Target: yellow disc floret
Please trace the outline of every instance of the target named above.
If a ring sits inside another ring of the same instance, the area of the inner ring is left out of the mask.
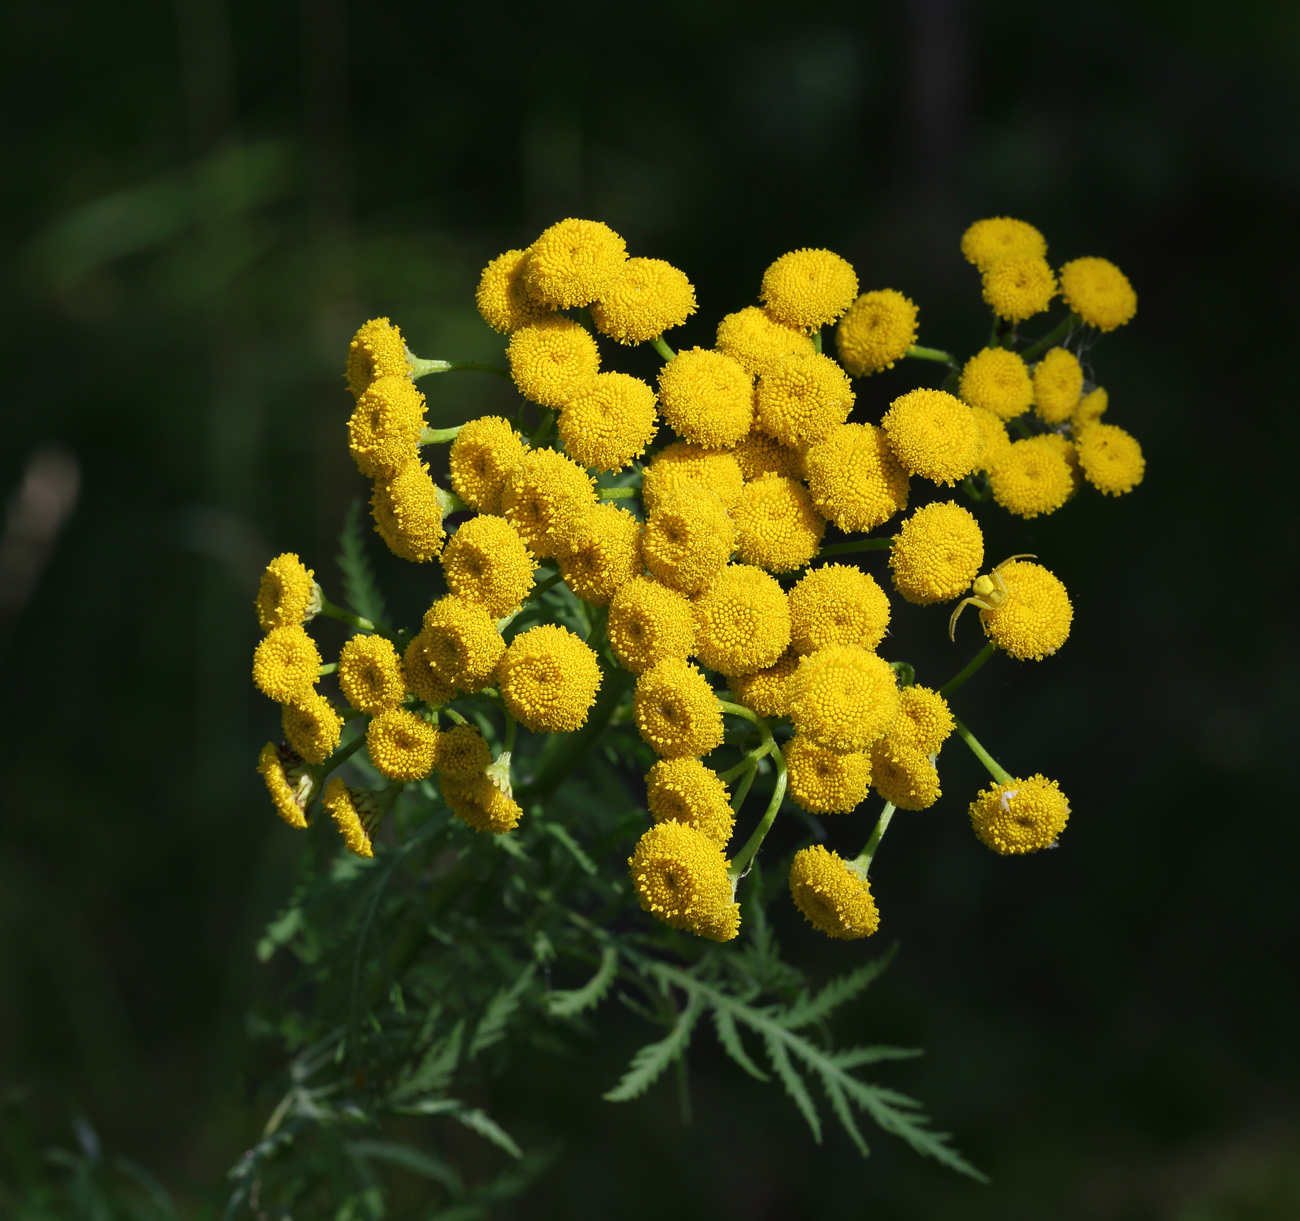
[[[278,815],[294,829],[304,829],[309,825],[306,812],[317,792],[316,781],[299,756],[287,747],[267,742],[260,751],[256,770],[262,775]]]
[[[389,474],[399,467],[417,459],[419,439],[425,425],[425,397],[405,375],[387,375],[372,382],[360,396],[348,423],[349,450],[359,470],[369,478]]]
[[[445,539],[441,505],[427,465],[416,458],[405,464],[389,477],[377,480],[373,488],[371,505],[377,531],[394,554],[411,562],[426,563],[436,558]]]
[[[553,315],[513,332],[507,350],[507,356],[513,381],[525,397],[545,407],[561,408],[586,387],[599,370],[599,354],[595,340],[578,322],[561,315]]]
[[[967,509],[953,502],[930,504],[918,510],[904,522],[891,550],[889,562],[895,588],[907,601],[920,605],[927,605],[961,596],[979,572],[984,556],[983,536],[977,521]]]
[[[792,647],[786,649],[774,665],[751,674],[728,676],[728,686],[734,700],[763,717],[780,717],[788,715],[791,681],[802,656]]]
[[[908,505],[908,475],[890,447],[884,430],[874,425],[853,423],[840,426],[806,452],[807,483],[817,510],[845,532],[869,531],[882,524]]]
[[[366,749],[371,761],[380,773],[391,780],[413,782],[424,778],[432,771],[438,731],[413,712],[402,709],[388,709],[374,716],[367,730]]]
[[[482,775],[492,760],[489,747],[481,732],[475,727],[468,725],[458,725],[440,732],[435,753],[434,766],[444,780],[463,783],[475,780]]]
[[[634,718],[642,738],[656,753],[665,758],[697,758],[706,755],[722,743],[724,729],[722,715],[717,698],[705,677],[696,667],[674,657],[659,661],[639,676],[634,692]]]
[[[931,807],[941,794],[938,773],[926,754],[916,747],[899,741],[892,734],[873,744],[871,753],[872,783],[880,795],[900,809],[918,811]]]
[[[792,640],[787,595],[772,576],[755,567],[737,564],[726,567],[707,590],[695,600],[697,654],[704,665],[727,676],[757,672],[775,664]]]
[[[840,361],[852,376],[866,376],[892,367],[916,341],[918,312],[915,304],[901,293],[890,288],[866,293],[859,297],[837,325],[835,340]]]
[[[495,619],[480,603],[455,595],[448,595],[436,601],[424,615],[421,636],[424,640],[424,651],[435,674],[461,692],[476,692],[489,683],[505,649],[505,644],[496,626]]]
[[[1009,420],[1027,411],[1033,403],[1033,384],[1024,361],[1018,354],[1003,348],[985,348],[972,357],[963,368],[959,385],[960,398],[971,407],[985,408],[1004,420]]]
[[[966,230],[961,242],[961,250],[966,259],[983,271],[1001,259],[1009,257],[1044,257],[1047,250],[1046,241],[1037,229],[1025,222],[1007,217],[998,217],[977,221]]]
[[[871,781],[871,759],[865,752],[838,753],[818,744],[809,738],[796,734],[784,747],[789,792],[792,799],[805,810],[819,814],[851,812],[866,798]]]
[[[607,606],[619,588],[643,572],[640,523],[631,513],[610,503],[600,503],[586,508],[575,518],[557,546],[556,557],[565,583],[575,595],[591,605]]]
[[[265,633],[277,627],[303,624],[319,606],[317,590],[314,580],[314,572],[303,565],[297,554],[285,553],[276,557],[269,563],[260,580],[255,606],[260,626]]]
[[[1002,854],[1021,854],[1049,847],[1057,841],[1069,820],[1069,804],[1057,782],[1038,774],[1026,779],[994,784],[982,791],[970,807],[971,822],[976,834],[984,844]]]
[[[453,698],[456,692],[454,685],[435,669],[427,646],[435,645],[435,654],[441,646],[439,633],[435,630],[424,629],[417,633],[407,646],[403,656],[402,672],[405,689],[418,697],[431,707],[436,708],[445,704]]]
[[[905,471],[950,486],[978,467],[983,439],[969,406],[944,391],[918,388],[894,400],[881,421],[889,444]]]
[[[832,645],[804,657],[791,682],[790,716],[796,731],[837,752],[863,751],[887,732],[898,714],[899,695],[894,672],[887,662],[871,651],[856,645]]]
[[[507,477],[502,496],[502,513],[535,555],[544,558],[554,555],[559,539],[581,512],[596,501],[594,480],[575,462],[551,448],[529,451]]]
[[[410,377],[406,346],[398,327],[387,318],[377,318],[365,322],[355,334],[349,346],[345,374],[349,389],[355,398],[359,398],[374,381],[383,376]]]
[[[1111,331],[1131,320],[1137,310],[1137,298],[1129,280],[1119,268],[1106,259],[1089,257],[1072,260],[1061,269],[1060,278],[1062,296],[1071,309],[1088,324],[1104,332]]]
[[[1072,418],[1072,423],[1076,432],[1087,425],[1099,421],[1101,417],[1108,409],[1108,393],[1104,388],[1098,387],[1082,397],[1074,411]]]
[[[662,759],[653,765],[646,777],[648,810],[656,822],[673,821],[690,825],[703,833],[723,848],[732,836],[735,821],[726,784],[697,758]]]
[[[512,830],[518,825],[523,813],[521,807],[486,776],[481,775],[471,780],[463,781],[444,778],[440,786],[443,797],[453,814],[475,830],[492,834],[503,834]]]
[[[1075,438],[1078,459],[1083,474],[1092,485],[1104,493],[1117,496],[1129,492],[1142,481],[1145,464],[1140,445],[1134,437],[1118,426],[1094,422],[1076,431]]]
[[[549,226],[530,247],[528,263],[524,271],[525,284],[534,297],[549,306],[561,308],[589,305],[612,289],[623,272],[627,259],[625,241],[603,222],[570,218]]]
[[[982,408],[972,408],[972,414],[976,421],[981,437],[981,449],[978,469],[987,470],[997,463],[1009,450],[1011,443],[1005,423],[994,413]]]
[[[801,249],[780,256],[764,273],[759,295],[773,316],[788,325],[804,328],[816,328],[833,322],[847,311],[858,295],[858,280],[853,267],[842,257],[824,249]]]
[[[807,565],[819,549],[827,521],[817,512],[808,489],[798,480],[775,474],[766,474],[747,484],[732,514],[736,524],[737,550],[741,561],[778,573],[792,572]]]
[[[1033,375],[1034,402],[1037,414],[1048,425],[1053,427],[1069,420],[1079,402],[1083,385],[1083,372],[1077,357],[1066,348],[1056,347],[1048,351],[1035,367]]]
[[[761,375],[769,365],[786,356],[811,355],[815,350],[812,340],[803,332],[777,320],[767,311],[755,305],[725,316],[717,327],[716,348],[734,358],[750,375]]]
[[[854,394],[848,375],[831,357],[820,353],[810,355],[786,357],[768,366],[759,379],[756,397],[758,421],[763,431],[789,447],[800,448],[823,439],[836,427],[846,421],[854,403]]]
[[[864,870],[817,843],[796,853],[789,873],[789,886],[793,900],[804,916],[820,931],[833,938],[849,940],[872,935],[879,927],[879,915]]]
[[[744,480],[748,482],[768,473],[789,477],[800,478],[804,472],[803,457],[800,452],[782,444],[759,429],[756,424],[736,445],[733,452]]]
[[[509,250],[491,260],[482,273],[476,292],[476,303],[479,313],[491,328],[499,333],[508,334],[538,320],[550,312],[549,308],[532,296],[527,289],[524,276],[530,253],[524,250]]]
[[[792,646],[799,654],[809,654],[832,644],[852,644],[875,650],[884,637],[890,618],[889,600],[873,577],[853,565],[830,564],[806,573],[791,590],[788,596],[792,630]]]
[[[467,504],[483,513],[496,514],[501,513],[501,498],[506,478],[522,460],[527,450],[526,444],[508,421],[501,417],[485,416],[465,423],[450,447],[449,458],[451,484],[455,493]]]
[[[659,375],[660,410],[668,424],[680,435],[693,443],[710,448],[730,448],[747,434],[754,419],[753,378],[738,361],[722,352],[697,347],[680,352],[663,366]]]
[[[481,514],[463,523],[447,543],[440,557],[448,587],[452,593],[468,600],[480,603],[492,618],[502,618],[517,609],[534,586],[534,559],[515,529],[501,517]]]
[[[653,512],[662,498],[675,488],[688,484],[697,485],[715,493],[725,507],[730,508],[738,501],[745,483],[735,455],[729,450],[712,450],[680,440],[669,445],[657,455],[643,474],[642,499],[647,512]]]
[[[339,746],[343,721],[329,700],[313,689],[309,689],[293,701],[282,705],[282,727],[286,741],[308,764],[320,764]]]
[[[642,908],[669,926],[717,941],[732,940],[739,930],[740,916],[728,873],[729,863],[718,844],[701,831],[685,823],[671,820],[655,824],[641,837],[629,862],[632,881]]]
[[[273,628],[256,647],[253,663],[253,679],[259,690],[277,702],[286,703],[305,695],[318,680],[321,657],[316,645],[300,624]]]
[[[349,851],[360,857],[369,858],[374,856],[372,834],[378,815],[377,800],[374,794],[365,790],[350,788],[337,776],[327,783],[322,798],[322,806],[330,814],[339,830]]]
[[[616,657],[623,667],[634,674],[639,674],[667,657],[683,661],[694,649],[695,631],[693,607],[684,595],[650,578],[638,576],[620,588],[611,601],[607,630],[610,643]]]
[[[1023,321],[1047,309],[1057,290],[1056,279],[1045,258],[1031,255],[1007,256],[996,261],[983,271],[983,295],[985,301],[999,318],[1016,322]]]
[[[507,708],[518,721],[533,732],[566,732],[578,729],[585,721],[601,683],[601,673],[596,654],[574,633],[557,624],[542,624],[517,636],[506,650],[498,668],[499,688]]]
[[[711,583],[726,565],[736,545],[736,526],[716,494],[698,484],[685,484],[661,495],[648,515],[642,539],[642,552],[646,567],[663,583],[688,595],[695,594]]]
[[[559,437],[567,453],[582,466],[602,471],[618,471],[644,452],[657,429],[656,399],[654,391],[646,382],[625,373],[598,373],[582,391],[570,400],[560,416],[558,427]]]
[[[338,681],[344,696],[355,709],[371,714],[400,705],[406,690],[400,659],[391,641],[379,635],[357,635],[347,641],[341,651],[338,666]]]
[[[1010,512],[1025,518],[1051,513],[1060,508],[1073,493],[1074,482],[1068,462],[1057,446],[1044,435],[1013,442],[1001,460],[989,470],[989,483],[995,501]]]
[[[899,715],[886,737],[889,741],[912,746],[928,756],[939,751],[943,743],[955,728],[955,721],[946,700],[934,690],[921,686],[913,685],[901,689]]]
[[[695,290],[684,273],[664,260],[639,257],[626,260],[618,279],[591,305],[592,320],[599,331],[624,344],[639,344],[656,338],[668,330],[683,324],[696,309]]]
[[[1072,607],[1065,587],[1057,577],[1041,565],[1025,560],[1015,560],[999,565],[996,574],[1005,587],[1005,595],[999,603],[979,612],[987,636],[1012,657],[1022,660],[1039,660],[1056,652],[1067,639],[1072,621]]]

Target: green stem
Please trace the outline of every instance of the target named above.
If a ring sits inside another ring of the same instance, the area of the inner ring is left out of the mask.
[[[917,345],[912,345],[905,351],[904,356],[951,365],[955,365],[955,358],[948,352],[938,349]]]
[[[945,698],[960,687],[984,665],[997,649],[997,644],[990,640],[984,647],[962,670],[939,689],[938,694]]]
[[[507,712],[505,716],[506,722],[506,727],[504,744],[502,753],[506,755],[511,755],[514,749],[517,735],[518,726],[517,722],[513,716]]]
[[[587,646],[592,647],[604,631],[608,620],[609,612],[609,606],[601,606],[596,608],[590,613],[588,634],[586,640]]]
[[[316,775],[317,783],[323,782],[326,776],[342,764],[365,744],[366,735],[363,731],[353,740],[337,749],[321,763],[310,769]]]
[[[760,823],[733,861],[728,875],[733,881],[737,880],[745,873],[774,822],[784,798],[787,785],[786,767],[783,755],[773,739],[765,723],[760,722],[760,728],[764,735],[768,751],[777,768],[777,777],[772,797]]]
[[[563,574],[556,572],[535,586],[518,610],[498,620],[496,625],[498,632],[503,632],[527,607],[531,603],[539,599],[547,592],[563,580]]]
[[[543,410],[538,426],[529,443],[532,448],[538,448],[548,437],[556,418],[556,412],[552,409],[548,408]]]
[[[814,559],[826,558],[831,556],[865,551],[888,550],[893,546],[893,536],[881,538],[867,539],[832,544],[821,547]]]
[[[659,336],[649,341],[654,350],[667,361],[674,359],[676,354],[672,348]]]
[[[749,767],[756,766],[757,762],[767,751],[767,746],[763,744],[745,754],[743,758],[733,767],[724,772],[718,774],[718,778],[725,783],[729,782]]]
[[[508,379],[511,375],[509,369],[504,366],[476,361],[449,361],[433,359],[422,359],[408,355],[408,363],[412,378],[417,379],[429,374],[451,371],[474,371],[489,372]]]
[[[983,764],[992,776],[1002,784],[1012,783],[1014,778],[996,761],[978,741],[965,725],[958,719],[954,718],[956,731],[970,749]]]
[[[723,713],[742,717],[764,730],[767,729],[766,722],[751,710],[741,705],[718,699],[718,705]]]
[[[338,669],[338,663],[327,663],[320,666],[317,672],[319,676],[324,676],[335,673]]]
[[[433,444],[439,444],[454,441],[464,425],[459,425],[443,429],[431,429],[426,427],[422,430],[418,445],[423,446]]]
[[[467,719],[458,712],[448,706],[444,706],[439,711],[449,717],[455,725],[460,726],[468,725]]]
[[[320,609],[319,613],[345,623],[362,631],[388,636],[392,634],[386,627],[346,610],[331,603],[321,594],[320,599]]]
[[[435,487],[435,494],[444,517],[456,512],[466,510],[471,507],[452,491],[439,487]]]
[[[1071,331],[1081,323],[1081,319],[1072,312],[1067,317],[1045,336],[1031,345],[1020,354],[1023,360],[1027,363],[1068,335]]]
[[[892,818],[896,808],[892,802],[886,802],[871,836],[862,852],[852,863],[866,873]]]
[[[601,487],[596,489],[598,499],[605,500],[632,498],[638,494],[638,489],[630,486],[620,486],[618,487]]]
[[[815,352],[819,354],[823,352],[823,347],[822,332],[820,327],[814,329],[811,336]]]
[[[731,805],[733,813],[738,813],[745,799],[757,773],[757,759],[746,759],[744,766],[747,770],[743,774],[741,781],[732,798]]]

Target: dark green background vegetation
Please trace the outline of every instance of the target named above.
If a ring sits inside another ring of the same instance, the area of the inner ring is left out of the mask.
[[[252,954],[257,934],[291,887],[299,844],[272,814],[252,765],[277,719],[247,679],[257,572],[274,552],[298,549],[329,588],[341,516],[363,487],[344,449],[343,349],[360,320],[389,313],[422,356],[498,359],[502,344],[476,317],[471,294],[485,260],[567,214],[596,217],[692,276],[702,308],[678,336],[708,344],[719,316],[752,301],[765,264],[790,247],[828,245],[855,263],[864,287],[896,286],[921,303],[922,342],[969,353],[987,334],[976,277],[956,248],[963,227],[984,214],[1022,215],[1045,231],[1055,260],[1100,253],[1126,269],[1141,298],[1137,319],[1094,352],[1113,418],[1143,441],[1147,482],[1120,502],[1085,494],[1052,519],[1022,525],[985,509],[991,555],[1036,550],[1072,590],[1076,628],[1061,656],[1037,666],[996,659],[954,704],[1010,770],[1057,776],[1074,804],[1062,849],[1025,860],[996,859],[970,836],[964,809],[981,776],[958,744],[945,751],[940,805],[894,821],[872,876],[898,963],[841,1021],[846,1038],[926,1046],[930,1054],[881,1075],[924,1100],[994,1185],[970,1184],[878,1137],[865,1164],[836,1130],[816,1148],[786,1098],[741,1076],[702,1032],[692,1062],[696,1124],[682,1130],[670,1082],[629,1108],[600,1103],[639,1033],[612,1012],[591,1066],[535,1059],[491,1103],[521,1142],[565,1148],[515,1217],[829,1217],[1280,1221],[1300,1215],[1297,1019],[1298,826],[1290,759],[1297,667],[1294,361],[1300,218],[1300,10],[1290,3],[978,4],[963,0],[803,5],[671,0],[661,6],[485,5],[12,0],[3,37],[2,492],[13,494],[32,455],[55,442],[76,458],[81,498],[26,597],[11,542],[1,574],[0,1085],[9,1144],[0,1149],[0,1180],[23,1162],[14,1142],[70,1144],[76,1115],[192,1203],[206,1199],[266,1118],[270,1051],[245,1038],[244,1013],[278,981]],[[902,609],[889,648],[940,681],[974,650],[942,641],[942,613]],[[497,381],[459,373],[425,383],[436,426],[511,402]],[[777,920],[787,951],[827,973],[855,965],[869,950],[815,939],[788,908]],[[860,384],[860,415],[875,420],[894,393],[936,377],[918,363]],[[429,577],[380,562],[408,619],[428,597]]]

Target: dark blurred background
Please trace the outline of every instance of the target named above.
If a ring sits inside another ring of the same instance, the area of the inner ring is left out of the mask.
[[[0,1095],[24,1105],[39,1139],[66,1143],[72,1116],[197,1200],[259,1131],[269,1105],[253,1095],[244,1013],[271,988],[251,948],[293,881],[298,843],[272,815],[252,765],[277,718],[247,679],[257,572],[273,553],[292,548],[337,589],[334,537],[361,484],[344,449],[343,351],[360,320],[391,314],[420,355],[499,360],[503,342],[477,319],[471,294],[486,259],[568,214],[606,219],[637,253],[669,258],[696,283],[701,310],[676,339],[709,344],[720,314],[751,303],[766,263],[793,246],[829,246],[854,262],[864,288],[897,287],[921,303],[921,342],[970,353],[988,333],[976,275],[959,257],[958,237],[973,218],[1011,213],[1043,229],[1054,261],[1098,253],[1119,263],[1139,291],[1139,315],[1092,354],[1116,421],[1139,436],[1149,461],[1144,486],[1117,502],[1086,493],[1054,517],[1027,525],[990,512],[990,555],[1037,550],[1072,590],[1076,628],[1061,655],[1039,666],[996,659],[954,704],[1010,769],[1059,777],[1074,807],[1061,850],[1022,861],[994,858],[969,835],[964,807],[982,776],[958,744],[947,748],[941,804],[895,821],[872,875],[899,962],[841,1024],[843,1038],[926,1046],[929,1055],[881,1076],[922,1099],[994,1183],[958,1180],[877,1134],[865,1164],[836,1131],[814,1147],[788,1099],[739,1075],[701,1034],[694,1070],[696,1125],[683,1131],[669,1083],[630,1108],[599,1103],[600,1083],[562,1063],[536,1063],[495,1105],[526,1142],[565,1141],[566,1152],[514,1215],[545,1217],[746,1217],[1288,1219],[1300,1216],[1297,1019],[1297,804],[1287,761],[1299,668],[1294,634],[1297,270],[1300,259],[1300,6],[1191,0],[1045,6],[1024,0],[787,4],[709,0],[633,6],[139,0],[117,5],[11,0],[3,40],[3,432],[0,491],[8,501],[0,553],[0,801]],[[496,380],[456,373],[426,384],[434,424],[455,422],[510,401]],[[787,912],[779,936],[821,978],[869,952],[815,939]],[[897,615],[893,655],[936,654],[943,613]],[[864,419],[936,371],[916,363],[861,384]],[[600,1058],[616,1073],[634,1044],[616,1031]],[[416,573],[398,597],[417,609],[428,578]]]

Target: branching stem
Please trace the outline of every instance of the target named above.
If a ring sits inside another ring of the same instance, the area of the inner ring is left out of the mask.
[[[1077,314],[1071,312],[1067,317],[1045,336],[1026,348],[1020,355],[1027,363],[1054,345],[1060,340],[1068,336],[1071,331],[1081,324],[1081,320]]]
[[[966,744],[996,780],[1003,784],[1011,783],[1014,779],[988,752],[979,742],[964,724],[958,719],[954,718],[956,731]]]
[[[464,425],[459,425],[442,429],[436,429],[424,428],[419,439],[419,446],[434,444],[440,444],[454,441]]]
[[[905,351],[904,356],[955,366],[955,358],[949,353],[939,349],[918,345],[912,345]]]
[[[836,555],[867,551],[888,550],[893,546],[893,536],[880,538],[866,539],[830,544],[821,548],[813,559],[827,558]]]
[[[892,802],[886,802],[884,807],[870,838],[862,852],[853,863],[861,869],[863,873],[867,871],[892,818],[896,808]]]
[[[603,500],[623,499],[632,498],[639,494],[637,488],[629,486],[621,486],[617,487],[601,487],[596,489],[598,499]]]
[[[667,361],[674,359],[676,354],[674,350],[659,336],[649,341],[651,345],[659,355]]]
[[[490,363],[471,361],[450,361],[434,359],[423,359],[415,357],[408,357],[408,362],[413,380],[426,375],[451,371],[474,371],[489,372],[508,379],[511,375],[507,367]]]
[[[998,648],[995,642],[989,641],[981,650],[962,670],[939,689],[938,694],[945,698],[960,687],[982,667]]]
[[[319,613],[345,623],[362,631],[391,637],[392,633],[388,628],[331,603],[321,594],[320,599],[320,609]]]

